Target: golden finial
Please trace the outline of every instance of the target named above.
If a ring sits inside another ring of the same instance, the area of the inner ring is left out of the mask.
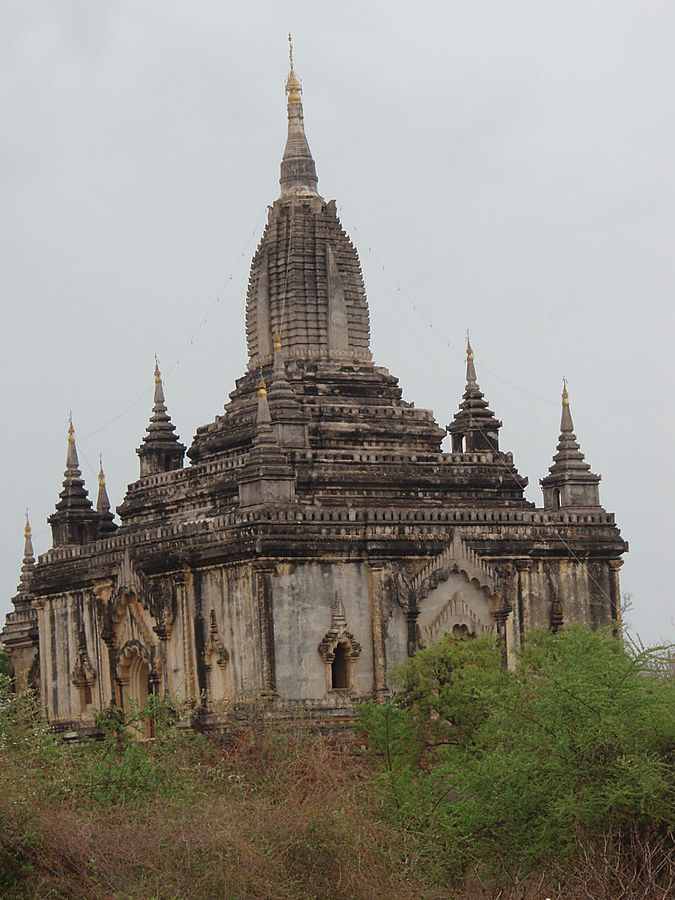
[[[292,34],[289,32],[288,36],[289,46],[289,51],[290,69],[285,88],[289,102],[300,103],[300,98],[301,84],[294,70]]]
[[[72,410],[69,414],[68,440],[72,442],[74,441],[74,430],[72,416]]]
[[[157,354],[154,355],[155,363],[155,367],[154,371],[155,383],[161,383],[161,377],[158,360]]]
[[[273,335],[273,347],[274,351],[279,351],[282,349],[282,345],[279,333],[278,328],[275,327]]]
[[[564,406],[569,406],[569,397],[567,389],[567,380],[563,375],[563,381],[562,404]]]
[[[260,379],[258,389],[258,398],[266,398],[267,396],[266,385],[264,377],[261,370]]]
[[[29,516],[28,509],[26,509],[25,514],[25,527],[24,534],[26,539],[30,539],[32,535],[31,528],[29,520]]]
[[[467,355],[467,362],[472,362],[474,359],[474,354],[470,342],[469,330],[467,330],[466,338],[467,350],[466,349]]]
[[[105,487],[105,476],[103,471],[102,462],[102,455],[100,452],[99,457],[99,467],[98,482],[100,487]]]

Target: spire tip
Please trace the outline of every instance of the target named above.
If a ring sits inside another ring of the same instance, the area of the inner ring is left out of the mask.
[[[466,358],[467,362],[473,362],[474,358],[474,355],[470,340],[469,330],[467,328],[466,339],[466,351],[467,355]]]

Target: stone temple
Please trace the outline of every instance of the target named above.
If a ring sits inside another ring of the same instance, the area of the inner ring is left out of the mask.
[[[72,422],[69,429],[65,478],[51,524],[54,546],[35,561],[28,524],[20,584],[2,634],[17,688],[32,684],[39,691],[47,720],[57,729],[93,728],[95,709],[144,701],[151,692],[189,702],[205,721],[216,721],[229,702],[264,695],[281,716],[311,709],[318,715],[339,715],[360,698],[388,691],[393,670],[410,654],[446,634],[496,633],[509,662],[526,630],[576,622],[609,627],[620,615],[619,567],[627,545],[599,498],[599,476],[592,473],[575,437],[567,392],[563,391],[561,433],[538,508],[523,497],[527,482],[499,443],[500,424],[478,386],[470,344],[467,348],[466,387],[447,432],[429,412],[403,400],[397,379],[372,360],[369,343],[369,312],[358,254],[342,227],[334,203],[318,194],[315,164],[305,135],[300,83],[292,67],[287,82],[288,136],[281,164],[280,190],[251,264],[246,306],[246,335],[249,363],[220,415],[198,430],[187,453],[168,414],[160,371],[155,368],[154,408],[139,449],[140,474],[117,509],[122,525],[115,524],[101,471],[96,506],[89,500],[80,471]],[[440,449],[448,433],[452,449]]]

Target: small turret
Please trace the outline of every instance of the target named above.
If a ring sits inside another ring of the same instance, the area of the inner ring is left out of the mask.
[[[32,591],[35,568],[35,561],[28,513],[27,511],[24,532],[24,554],[17,594],[12,599],[14,610],[7,614],[4,627],[0,633],[0,640],[9,652],[9,670],[14,682],[14,687],[17,693],[29,687],[39,691],[38,633],[37,622],[37,612],[33,605],[33,595]]]
[[[28,515],[28,511],[26,511],[24,534],[24,553],[19,584],[17,590],[19,595],[26,596],[30,595],[31,583],[35,566],[35,561],[32,540],[32,534]]]
[[[589,464],[585,462],[585,458],[576,439],[570,408],[566,381],[563,379],[562,408],[560,434],[556,452],[553,458],[553,464],[549,469],[549,475],[540,480],[544,496],[544,505],[545,509],[600,507],[599,488],[600,476],[591,473]]]
[[[155,367],[154,376],[155,380],[153,412],[142,444],[137,450],[140,460],[140,477],[171,471],[182,468],[185,452],[185,447],[179,440],[167,411],[163,388],[163,384],[157,358],[155,358]]]
[[[499,430],[502,424],[488,407],[488,403],[478,385],[474,363],[474,353],[467,333],[466,376],[466,388],[459,409],[447,430],[452,436],[452,452],[468,452],[489,450],[499,452]]]
[[[53,535],[53,543],[54,547],[70,544],[84,544],[98,539],[99,515],[93,508],[84,484],[78,458],[73,425],[71,416],[69,420],[67,457],[63,485],[55,511],[48,519]]]
[[[100,518],[99,533],[100,537],[107,537],[116,532],[118,526],[114,523],[114,515],[110,508],[110,503],[107,491],[105,477],[102,465],[102,459],[100,456],[100,462],[98,478],[98,494],[96,508]]]
[[[278,443],[272,425],[265,381],[261,373],[257,397],[258,401],[256,423],[256,431],[247,462],[238,478],[240,507],[244,508],[253,506],[295,502],[295,472],[288,462]]]

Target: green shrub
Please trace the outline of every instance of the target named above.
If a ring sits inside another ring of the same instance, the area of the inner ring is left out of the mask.
[[[485,638],[466,642],[450,637],[408,661],[400,675],[401,692],[395,697],[395,717],[389,705],[363,710],[360,721],[373,751],[379,757],[392,808],[399,809],[404,796],[407,823],[425,837],[426,863],[440,878],[459,878],[471,871],[497,880],[542,869],[565,871],[581,842],[603,840],[609,824],[664,837],[675,822],[675,681],[660,675],[653,663],[654,651],[626,649],[611,635],[576,626],[556,634],[536,633],[526,641],[515,672],[499,670],[499,649]]]

